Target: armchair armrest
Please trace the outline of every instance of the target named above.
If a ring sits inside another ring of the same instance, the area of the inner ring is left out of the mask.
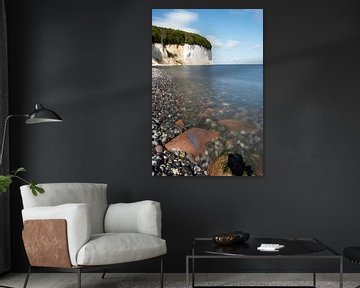
[[[154,201],[146,200],[138,202],[130,203],[123,203],[113,204],[109,205],[108,209],[106,213],[105,218],[104,228],[106,233],[119,233],[123,232],[132,233],[140,233],[153,235],[161,238],[161,210],[160,203]]]
[[[66,222],[66,228],[69,254],[72,266],[77,266],[76,257],[79,250],[89,239],[91,234],[91,225],[89,209],[88,205],[82,203],[78,204],[71,204],[67,204],[55,206],[47,206],[28,208],[22,210],[23,221],[32,220],[59,219],[64,219]],[[34,241],[39,241],[40,235],[38,235]]]

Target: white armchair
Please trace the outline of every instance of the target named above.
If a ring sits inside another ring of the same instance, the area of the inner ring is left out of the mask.
[[[106,184],[83,183],[54,183],[38,185],[45,189],[45,194],[33,196],[28,185],[22,186],[21,191],[24,208],[22,212],[24,224],[23,237],[24,244],[30,264],[29,270],[23,287],[26,287],[31,272],[34,268],[43,267],[64,271],[77,272],[78,276],[78,287],[81,288],[81,271],[106,270],[118,264],[149,259],[159,257],[161,264],[160,283],[163,288],[163,280],[162,257],[167,252],[166,241],[161,238],[161,211],[159,202],[147,201],[107,205]]]

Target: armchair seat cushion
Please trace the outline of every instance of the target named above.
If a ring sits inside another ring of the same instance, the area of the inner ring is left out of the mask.
[[[136,233],[105,233],[101,234],[95,234],[91,236],[89,241],[79,250],[77,257],[77,265],[104,265],[130,262],[148,259],[166,254],[166,241],[158,237],[146,234]]]

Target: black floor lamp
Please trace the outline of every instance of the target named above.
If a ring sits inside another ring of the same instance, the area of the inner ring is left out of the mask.
[[[3,156],[5,143],[6,141],[7,129],[8,123],[11,118],[20,117],[26,118],[25,123],[28,124],[35,124],[51,122],[51,123],[62,122],[63,120],[58,114],[51,110],[43,107],[44,106],[40,104],[36,104],[35,106],[35,110],[29,114],[11,115],[7,116],[5,120],[3,134],[2,143],[0,153],[0,169],[2,166]],[[14,287],[4,286],[0,284],[0,287],[7,288],[12,288]]]
[[[61,117],[56,113],[50,109],[44,108],[44,106],[40,104],[36,104],[35,106],[35,110],[29,114],[9,115],[5,120],[4,127],[0,157],[0,166],[1,168],[3,157],[4,149],[6,138],[7,127],[8,123],[11,118],[20,117],[22,117],[27,118],[25,122],[27,124],[35,124],[51,122],[61,122],[63,121]]]

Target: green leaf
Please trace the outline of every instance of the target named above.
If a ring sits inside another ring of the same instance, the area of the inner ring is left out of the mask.
[[[5,175],[7,176],[1,175],[0,176],[0,191],[2,192],[6,192],[8,188],[12,182],[12,176],[10,175]]]
[[[15,176],[16,175],[20,172],[24,172],[27,170],[23,167],[20,167],[16,170],[11,172],[13,176],[14,175]]]
[[[33,195],[36,196],[37,196],[37,191],[35,187],[36,187],[36,183],[32,182],[30,184],[30,188],[32,192]]]
[[[25,172],[27,170],[23,167],[19,167],[16,171],[15,173],[21,172]]]
[[[43,194],[45,191],[42,187],[36,186],[38,185],[34,182],[32,180],[30,184],[30,188],[31,190],[33,195],[36,196],[39,194]]]
[[[36,186],[35,187],[36,191],[41,194],[43,194],[45,191],[42,187]]]

